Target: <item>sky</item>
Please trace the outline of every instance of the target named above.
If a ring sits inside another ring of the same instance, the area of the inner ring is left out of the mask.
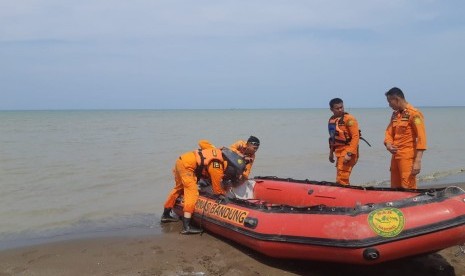
[[[327,108],[330,99],[336,97],[343,98],[346,108],[387,107],[385,92],[395,86],[403,90],[408,101],[415,106],[465,106],[465,0],[246,0],[197,1],[159,0],[24,0],[18,1],[0,0],[0,110],[85,109],[189,109],[256,108]]]

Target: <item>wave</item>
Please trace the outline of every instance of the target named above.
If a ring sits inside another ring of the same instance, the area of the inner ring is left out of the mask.
[[[75,239],[86,237],[108,236],[110,232],[114,236],[119,234],[126,236],[132,234],[158,234],[162,233],[158,218],[154,213],[139,213],[122,216],[109,217],[98,219],[94,219],[82,218],[73,222],[71,221],[64,222],[61,224],[57,223],[44,226],[40,230],[36,227],[22,230],[23,231],[5,231],[0,233],[0,250],[49,242],[55,241]]]
[[[453,185],[459,183],[465,183],[465,168],[460,168],[444,171],[439,171],[435,172],[425,175],[420,175],[417,179],[419,189],[420,188],[427,188],[437,186],[442,186]],[[390,180],[389,179],[385,180],[376,180],[365,183],[360,186],[388,187],[390,187]]]

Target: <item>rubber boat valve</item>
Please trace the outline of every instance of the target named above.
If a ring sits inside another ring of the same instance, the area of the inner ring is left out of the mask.
[[[366,260],[371,261],[377,260],[380,256],[380,254],[378,250],[374,248],[368,248],[364,250],[363,255],[363,256]]]
[[[247,228],[255,229],[257,227],[258,223],[258,219],[250,217],[246,217],[244,220],[244,226],[249,227]]]

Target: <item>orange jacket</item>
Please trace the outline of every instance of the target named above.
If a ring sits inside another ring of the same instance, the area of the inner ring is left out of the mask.
[[[422,113],[411,105],[407,104],[406,108],[402,111],[394,111],[389,124],[385,132],[385,137],[384,144],[391,144],[399,149],[398,150],[394,157],[395,159],[408,158],[414,158],[417,150],[427,150],[427,145],[426,132],[424,122],[424,118]]]
[[[198,177],[204,177],[211,180],[212,188],[214,194],[224,194],[226,193],[222,187],[221,183],[224,175],[224,161],[222,157],[221,150],[216,148],[208,148],[210,149],[200,150],[204,156],[203,165],[204,165],[202,171],[201,168],[202,161],[200,157],[199,150],[188,152],[182,155],[180,158],[182,160],[185,167],[190,170]]]
[[[336,129],[334,140],[330,137],[329,144],[330,142],[330,147],[334,147],[334,150],[337,157],[344,156],[347,152],[351,152],[353,154],[358,154],[358,148],[360,137],[360,133],[358,123],[354,116],[348,113],[344,113],[343,117],[337,117],[333,116],[329,119],[328,124],[335,124],[335,131]]]
[[[255,154],[246,154],[245,149],[246,151],[247,146],[247,142],[243,140],[239,140],[234,143],[235,144],[230,145],[230,149],[238,154],[242,155],[240,156],[248,157],[247,160],[247,164],[242,175],[243,179],[248,179],[248,177],[251,171],[255,158]]]
[[[194,152],[196,156],[196,161],[198,165],[197,169],[197,173],[199,177],[203,177],[211,179],[212,189],[215,194],[225,194],[225,192],[221,185],[224,175],[225,161],[222,155],[221,149],[215,148],[210,148],[202,150],[198,150]]]

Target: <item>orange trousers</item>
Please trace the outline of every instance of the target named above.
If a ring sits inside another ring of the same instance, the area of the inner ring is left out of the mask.
[[[344,156],[338,157],[337,158],[336,167],[337,169],[336,182],[343,185],[350,185],[350,183],[349,179],[353,168],[356,164],[358,160],[358,156],[354,154],[353,156],[352,154],[351,160],[346,163],[344,163]]]
[[[417,189],[416,176],[411,174],[413,166],[414,160],[413,158],[403,159],[395,159],[394,156],[391,160],[390,173],[391,171],[391,188]]]
[[[173,170],[173,173],[175,181],[175,186],[170,193],[164,205],[164,208],[173,208],[175,204],[176,199],[182,194],[184,194],[184,212],[193,213],[195,209],[195,205],[199,196],[198,188],[197,183],[197,178],[192,168],[186,168],[182,160],[178,159]]]

